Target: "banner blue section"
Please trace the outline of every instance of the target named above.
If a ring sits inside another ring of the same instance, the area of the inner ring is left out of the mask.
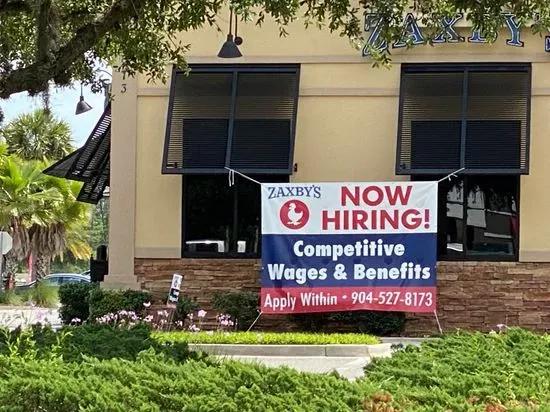
[[[436,286],[436,255],[437,233],[409,233],[407,234],[342,235],[262,235],[262,263],[261,288],[302,287],[425,287]]]

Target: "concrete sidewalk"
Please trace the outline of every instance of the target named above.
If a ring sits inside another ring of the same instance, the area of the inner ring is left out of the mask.
[[[364,367],[375,357],[390,357],[392,353],[391,346],[395,344],[412,345],[419,345],[425,340],[421,338],[381,338],[382,343],[374,345],[213,345],[190,345],[191,349],[206,352],[221,359],[232,359],[246,362],[259,363],[272,367],[279,367],[283,366],[290,367],[302,372],[325,373],[335,371],[347,379],[354,380],[364,376]]]
[[[270,367],[280,367],[284,366],[293,368],[299,371],[317,373],[327,373],[335,371],[344,377],[350,380],[354,380],[365,375],[363,369],[370,361],[370,357],[334,357],[282,356],[221,356],[218,358],[229,358],[245,362],[260,363]]]

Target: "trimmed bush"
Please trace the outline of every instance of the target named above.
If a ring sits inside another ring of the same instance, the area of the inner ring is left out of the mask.
[[[59,313],[61,319],[64,324],[69,324],[74,319],[79,319],[82,321],[89,319],[89,298],[91,290],[98,288],[98,286],[92,283],[81,283],[77,284],[72,284],[60,285],[58,293],[61,306]]]
[[[146,309],[143,303],[151,302],[152,296],[151,292],[143,291],[128,290],[122,291],[106,290],[99,288],[93,288],[89,297],[89,304],[90,308],[89,319],[92,321],[109,313],[115,313],[122,310],[132,311],[141,316],[145,314]]]
[[[220,313],[229,314],[235,323],[235,328],[238,330],[247,330],[259,314],[260,297],[258,293],[244,292],[233,292],[231,293],[219,294],[214,297],[212,301],[212,307]]]
[[[160,342],[180,342],[204,344],[274,344],[287,345],[298,344],[302,345],[307,344],[319,345],[328,344],[376,344],[380,342],[376,337],[365,334],[347,334],[291,333],[261,332],[232,332],[230,333],[218,332],[211,333],[207,332],[155,332],[153,336]]]
[[[270,369],[264,366],[228,361],[218,364],[209,364],[198,361],[190,361],[181,365],[151,353],[141,353],[139,363],[116,359],[106,361],[92,360],[79,364],[62,362],[58,360],[31,360],[0,358],[0,401],[4,409],[15,412],[40,411],[70,412],[84,410],[91,412],[120,411],[160,411],[164,412],[195,411],[251,412],[277,411],[310,412],[345,411],[360,411],[365,391],[356,384],[334,376],[307,374],[286,368]]]
[[[485,411],[489,412],[549,410],[550,400],[550,338],[547,334],[542,336],[520,329],[511,329],[504,333],[457,333],[446,335],[441,339],[435,339],[424,342],[421,347],[408,346],[399,350],[389,359],[374,359],[372,363],[366,366],[367,378],[370,382],[378,383],[383,391],[393,395],[394,402],[407,411]]]

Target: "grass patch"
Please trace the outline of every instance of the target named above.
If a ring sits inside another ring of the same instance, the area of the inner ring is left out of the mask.
[[[17,294],[13,291],[7,291],[3,292],[0,292],[0,304],[4,305],[15,306],[20,306],[24,304],[24,300],[22,296],[18,294]]]
[[[24,301],[29,301],[33,302],[37,306],[47,308],[53,308],[57,307],[58,299],[58,287],[45,285],[40,282],[38,282],[36,286],[31,288],[27,290],[23,293],[21,295]]]
[[[420,349],[410,346],[395,353],[391,359],[376,360],[366,368],[368,383],[377,385],[393,399],[393,403],[404,410],[421,411],[449,410],[456,411],[492,411],[496,412],[516,410],[550,410],[550,337],[537,335],[521,329],[512,329],[503,334],[461,333],[448,335],[443,338],[425,342]]]
[[[159,332],[154,334],[155,338],[161,342],[181,342],[203,344],[306,344],[376,344],[380,342],[376,337],[365,334],[324,334],[302,333],[285,333],[263,332],[216,332],[212,333],[204,332]]]

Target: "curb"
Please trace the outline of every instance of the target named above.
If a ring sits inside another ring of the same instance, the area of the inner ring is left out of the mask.
[[[367,357],[371,358],[380,357],[387,357],[391,356],[391,344],[387,343],[367,345],[264,345],[260,344],[256,345],[242,344],[189,344],[189,349],[197,351],[201,351],[211,355],[226,356],[248,356],[271,357]]]

